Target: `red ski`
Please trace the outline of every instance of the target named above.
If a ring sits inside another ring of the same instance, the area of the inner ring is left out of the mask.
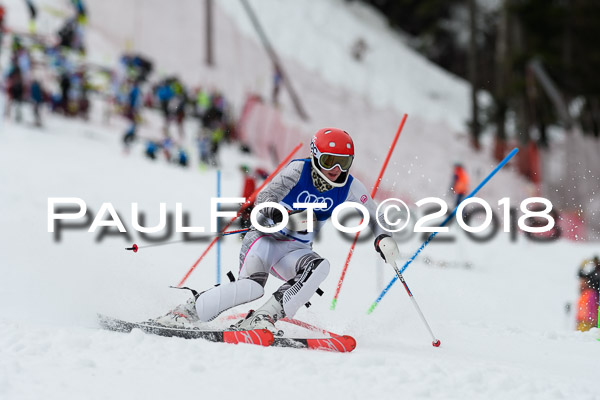
[[[340,335],[305,322],[291,318],[283,318],[281,321],[304,328],[308,330],[329,336],[320,338],[309,338],[275,337],[274,342],[272,346],[277,347],[285,347],[300,348],[338,352],[352,352],[356,347],[356,341],[352,336],[346,335]],[[244,318],[246,314],[235,314],[224,318],[227,319],[237,319]]]
[[[275,337],[274,342],[272,346],[277,347],[284,347],[303,348],[336,352],[352,352],[356,347],[356,342],[354,338],[345,334],[344,336],[337,336],[329,338],[283,338]]]

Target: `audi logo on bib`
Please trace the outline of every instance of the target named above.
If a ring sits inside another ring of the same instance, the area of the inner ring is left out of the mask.
[[[312,194],[307,191],[302,191],[298,196],[296,202],[301,203],[325,203],[326,207],[319,208],[315,210],[325,211],[329,210],[333,205],[333,199],[326,197],[319,196]]]

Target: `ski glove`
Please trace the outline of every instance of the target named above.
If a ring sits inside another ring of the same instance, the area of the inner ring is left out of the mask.
[[[376,238],[374,243],[376,251],[379,253],[386,263],[390,263],[394,261],[398,258],[399,254],[399,250],[397,245],[395,241],[389,235],[385,234],[381,234]]]
[[[281,212],[278,209],[274,208],[266,208],[262,210],[261,209],[261,213],[268,218],[269,218],[275,223],[273,224],[278,224],[283,221],[283,216]]]
[[[287,227],[289,230],[303,233],[308,232],[309,224],[311,222],[308,216],[308,209],[302,210],[294,210],[289,212],[289,221]],[[313,231],[317,220],[314,212],[312,212],[312,223],[310,227]]]
[[[262,214],[266,217],[272,220],[274,224],[278,224],[283,221],[283,216],[280,210],[274,207],[266,207],[268,208],[264,208],[259,212]],[[288,215],[290,211],[288,209]]]
[[[291,231],[303,232],[307,232],[308,228],[309,219],[308,218],[308,210],[304,209],[305,210],[288,210],[289,217],[289,221],[287,227]],[[283,221],[283,216],[279,210],[275,208],[264,208],[264,215],[272,219],[274,224],[278,224]],[[314,211],[313,214],[313,230],[317,220]]]

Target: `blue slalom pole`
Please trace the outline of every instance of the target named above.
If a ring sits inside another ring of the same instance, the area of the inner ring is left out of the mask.
[[[377,306],[381,300],[401,275],[417,256],[429,243],[436,236],[438,232],[432,232],[431,234],[415,253],[404,265],[393,278],[380,294],[370,307],[367,313],[370,314]],[[509,153],[487,177],[465,198],[461,202],[461,203],[475,195],[517,152],[519,148],[515,148]],[[441,227],[445,226],[455,215],[460,205],[460,202],[454,209],[452,213],[444,220],[440,226]]]
[[[221,282],[221,241],[217,241],[217,251],[216,274],[216,284],[220,284]],[[221,173],[220,169],[218,170],[217,171],[217,198],[221,198]],[[220,231],[220,223],[217,228],[218,231]],[[221,205],[217,205],[218,209]]]

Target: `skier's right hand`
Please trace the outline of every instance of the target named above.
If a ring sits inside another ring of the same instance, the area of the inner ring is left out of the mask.
[[[278,224],[283,221],[283,216],[281,212],[277,208],[273,207],[265,207],[267,208],[263,208],[260,212],[261,213],[266,217],[272,220],[274,224]]]

